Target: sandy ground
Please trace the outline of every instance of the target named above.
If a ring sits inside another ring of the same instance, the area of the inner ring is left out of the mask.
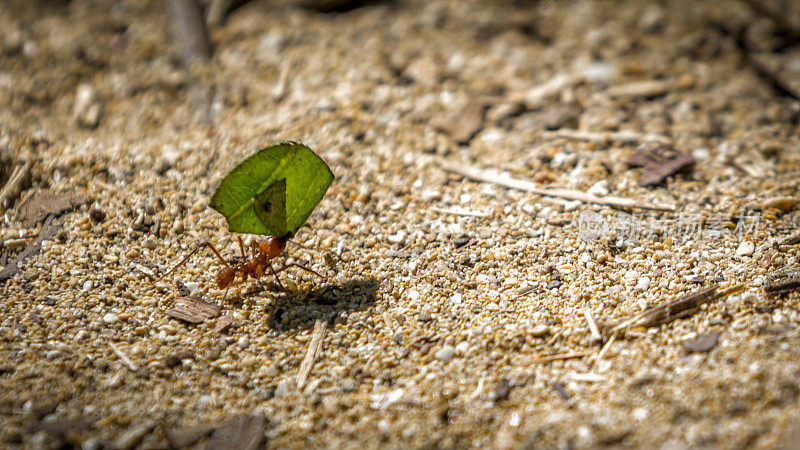
[[[543,1],[539,2],[419,1],[377,2],[345,13],[325,14],[287,2],[246,4],[210,32],[214,56],[207,65],[184,69],[169,37],[168,15],[159,1],[11,1],[0,4],[0,185],[20,187],[2,200],[3,272],[25,251],[32,255],[0,282],[0,447],[159,448],[188,445],[230,446],[239,438],[277,448],[559,448],[613,446],[656,448],[796,448],[800,427],[799,294],[769,295],[770,273],[798,267],[798,245],[772,246],[798,230],[799,103],[790,97],[800,60],[774,20],[754,13],[743,2]],[[237,285],[224,297],[213,281],[221,263],[203,251],[165,280],[153,282],[199,243],[209,239],[231,260],[239,254],[235,236],[206,204],[223,174],[259,147],[298,138],[327,160],[337,179],[286,254],[326,275],[324,280],[293,269],[281,274],[284,291],[270,277]],[[609,330],[646,309],[710,286],[726,288],[742,282],[744,291],[711,301],[691,315],[656,327]],[[538,189],[555,188],[632,199],[639,206],[623,208],[545,196],[461,176],[469,167],[496,171],[494,181],[526,180]],[[666,159],[677,152],[693,157],[694,165],[652,187],[637,182],[649,169],[624,164],[640,149]],[[188,295],[222,306],[196,325],[172,317],[168,311]],[[800,17],[795,4],[770,2],[787,19]],[[754,56],[746,57],[740,42],[751,43]],[[567,354],[579,357],[546,361],[542,357]],[[302,362],[312,348],[313,366]]]

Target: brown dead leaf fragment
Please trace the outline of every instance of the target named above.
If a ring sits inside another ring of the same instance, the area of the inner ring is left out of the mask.
[[[17,215],[24,228],[31,228],[43,220],[49,215],[53,215],[58,216],[67,211],[72,210],[90,200],[88,195],[63,192],[40,191],[32,194],[25,198],[17,208]]]
[[[459,144],[466,144],[482,129],[484,118],[484,110],[481,104],[474,103],[471,104],[440,126],[442,130],[449,134],[454,141]]]
[[[31,256],[38,253],[41,249],[41,245],[44,240],[49,239],[57,234],[63,224],[63,220],[52,215],[48,215],[37,238],[26,247],[17,257],[10,261],[3,268],[0,272],[0,282],[5,282],[19,272],[22,268],[25,261]]]
[[[678,152],[674,156],[665,159],[652,152],[644,150],[638,152],[626,161],[626,164],[631,167],[643,167],[639,180],[639,185],[645,187],[658,185],[671,176],[695,164],[695,159],[688,153]]]
[[[713,331],[706,334],[701,334],[694,338],[684,342],[684,349],[688,352],[692,353],[693,352],[698,353],[707,352],[714,348],[717,344],[719,339],[720,333]]]
[[[189,297],[179,297],[176,301],[173,307],[164,312],[171,317],[190,323],[200,323],[206,320],[219,316],[222,308],[218,305]]]

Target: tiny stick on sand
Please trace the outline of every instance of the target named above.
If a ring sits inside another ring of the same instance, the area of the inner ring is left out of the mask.
[[[113,343],[108,343],[113,351],[119,358],[128,369],[134,372],[138,370],[138,366],[130,360],[130,358],[126,355],[122,351],[116,344],[112,342]]]
[[[539,357],[530,359],[522,362],[520,365],[525,366],[530,365],[550,362],[559,360],[563,360],[580,358],[591,355],[594,352],[590,351],[585,351],[581,352],[575,352],[558,354]]]
[[[653,142],[667,145],[672,144],[672,139],[666,136],[657,134],[643,134],[631,131],[607,132],[594,132],[571,129],[562,129],[555,131],[544,133],[544,138],[562,138],[583,141],[605,143],[611,142],[628,143]]]
[[[447,171],[453,172],[474,180],[491,183],[510,188],[530,192],[538,195],[562,198],[569,200],[578,200],[584,202],[619,207],[637,208],[650,210],[671,212],[676,210],[676,206],[643,202],[634,199],[610,196],[598,197],[582,191],[567,189],[544,189],[529,181],[514,178],[503,174],[495,170],[488,169],[486,170],[454,162],[443,162],[442,167]]]
[[[311,341],[306,354],[301,364],[300,370],[296,380],[298,390],[301,390],[305,386],[308,376],[322,345],[321,345],[327,331],[327,322],[321,319],[316,319]]]

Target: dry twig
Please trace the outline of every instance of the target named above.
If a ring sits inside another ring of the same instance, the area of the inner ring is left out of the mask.
[[[115,353],[127,368],[134,372],[138,370],[138,366],[129,359],[127,355],[124,354],[121,350],[115,343],[111,342],[109,344],[114,353]]]
[[[585,192],[569,189],[545,189],[538,187],[535,183],[524,180],[516,179],[494,170],[486,170],[453,162],[443,162],[442,166],[445,170],[459,174],[474,180],[492,183],[509,188],[521,190],[544,196],[556,197],[571,200],[578,200],[583,202],[618,207],[636,208],[659,211],[676,211],[676,206],[644,202],[628,198],[610,196],[598,197]]]
[[[296,380],[298,390],[301,390],[305,385],[310,371],[321,348],[323,340],[327,331],[327,322],[321,319],[316,319],[311,341],[306,354],[301,364],[299,373]]]
[[[15,167],[9,179],[0,192],[0,208],[10,207],[16,198],[22,191],[30,178],[30,171],[32,166],[32,162],[26,162],[25,164]]]
[[[584,310],[584,316],[588,324],[590,332],[594,341],[598,341],[603,340],[596,322],[590,310],[588,308]]]
[[[451,208],[447,208],[433,207],[432,210],[444,214],[448,214],[452,215],[473,217],[484,218],[490,217],[491,214],[487,212],[478,211],[457,207]]]
[[[545,356],[534,358],[524,361],[519,365],[523,366],[544,363],[560,360],[574,359],[588,356],[592,354],[592,351],[585,351],[581,352],[575,352],[558,354]]]
[[[563,128],[558,130],[544,133],[543,137],[552,139],[561,138],[583,141],[603,143],[609,143],[613,142],[624,143],[632,143],[649,142],[670,145],[673,143],[672,139],[666,136],[657,134],[644,134],[631,131],[605,132],[594,132]]]
[[[740,283],[719,292],[717,290],[719,286],[715,284],[707,288],[682,296],[677,299],[662,305],[655,306],[648,309],[633,318],[623,322],[612,329],[612,333],[631,327],[648,327],[661,325],[692,314],[697,311],[702,304],[708,303],[741,291],[746,287],[746,283]]]
[[[800,267],[790,267],[769,274],[764,285],[765,292],[772,295],[785,293],[800,289]]]

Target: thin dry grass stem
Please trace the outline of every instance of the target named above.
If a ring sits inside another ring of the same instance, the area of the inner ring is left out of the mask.
[[[577,200],[588,203],[627,208],[635,208],[658,211],[675,211],[676,207],[672,205],[659,204],[640,201],[635,199],[611,196],[600,197],[578,190],[556,188],[552,189],[544,189],[529,181],[514,178],[492,169],[483,169],[454,162],[447,161],[442,163],[442,167],[447,171],[459,174],[474,180],[496,184],[508,188],[521,190],[544,196],[556,197],[571,200]]]
[[[471,210],[463,208],[456,207],[452,208],[447,208],[433,207],[432,210],[440,213],[445,214],[460,216],[476,217],[481,218],[486,218],[491,216],[491,214],[486,212]]]
[[[602,336],[600,332],[596,322],[593,317],[591,312],[588,308],[584,310],[584,316],[586,320],[591,334],[594,341],[602,341]]]
[[[112,342],[108,344],[112,350],[128,369],[134,372],[138,370],[138,367],[115,343]]]
[[[581,352],[574,352],[551,355],[533,358],[524,361],[519,365],[524,366],[545,363],[560,360],[565,360],[572,359],[581,358],[592,355],[594,351],[585,351]]]
[[[546,132],[542,137],[551,139],[560,138],[591,142],[606,143],[616,142],[621,143],[629,143],[652,142],[668,145],[672,144],[672,139],[666,136],[657,134],[644,134],[631,131],[605,132],[593,132],[574,129],[561,129],[556,131]]]

